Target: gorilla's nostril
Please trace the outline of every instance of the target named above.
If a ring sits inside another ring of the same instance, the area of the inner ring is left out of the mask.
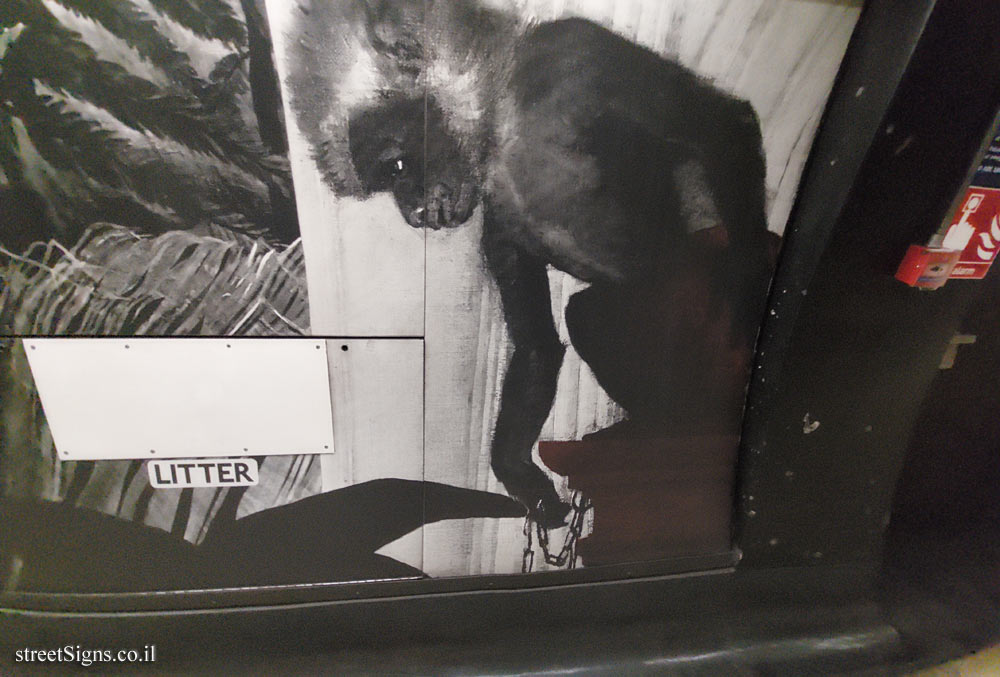
[[[464,184],[461,188],[457,199],[455,200],[454,211],[460,219],[465,219],[469,217],[476,204],[477,198],[477,194],[474,188],[468,184]]]
[[[410,226],[419,227],[424,225],[426,211],[424,207],[418,207],[410,211],[408,220]]]

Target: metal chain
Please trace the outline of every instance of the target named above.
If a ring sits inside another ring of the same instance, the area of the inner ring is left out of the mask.
[[[526,542],[522,557],[522,573],[529,573],[533,570],[534,560],[533,538],[532,521],[530,517],[526,517],[523,529],[523,533],[526,538]]]
[[[571,499],[572,514],[562,547],[557,554],[553,555],[550,550],[548,529],[533,521],[530,517],[526,517],[523,532],[526,538],[526,542],[522,557],[522,573],[529,573],[533,570],[535,553],[533,541],[535,534],[542,551],[545,563],[553,566],[574,569],[577,561],[576,546],[582,534],[586,514],[592,507],[592,502],[584,497],[580,491],[575,491]]]

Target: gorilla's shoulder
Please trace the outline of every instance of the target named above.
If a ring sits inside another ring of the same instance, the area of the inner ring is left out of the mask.
[[[624,79],[633,85],[660,89],[695,86],[694,76],[674,61],[664,59],[653,51],[630,40],[595,22],[581,18],[567,18],[535,25],[527,32],[519,47],[512,82],[523,104],[529,105],[553,94],[569,94],[597,96],[608,95],[608,90],[625,86]]]

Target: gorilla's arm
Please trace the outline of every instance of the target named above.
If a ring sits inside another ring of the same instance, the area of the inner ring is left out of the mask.
[[[487,203],[484,212],[483,250],[487,268],[497,283],[505,320],[514,348],[503,383],[500,409],[495,427],[490,459],[495,473],[508,492],[526,504],[534,519],[544,526],[561,526],[570,507],[559,499],[550,480],[532,461],[531,450],[549,413],[555,395],[559,370],[565,349],[559,340],[553,320],[545,261],[530,255],[508,238],[509,228],[496,208]]]

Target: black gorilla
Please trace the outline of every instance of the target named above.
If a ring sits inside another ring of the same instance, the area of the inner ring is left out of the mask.
[[[566,316],[572,342],[608,393],[646,430],[737,431],[750,355],[770,277],[771,265],[765,215],[765,170],[759,122],[750,104],[719,91],[687,69],[586,20],[570,19],[522,27],[512,18],[471,1],[370,0],[361,7],[314,5],[302,19],[296,57],[302,70],[326,48],[325,61],[346,72],[362,52],[382,85],[360,98],[336,70],[291,76],[292,103],[324,176],[340,194],[366,195],[391,190],[402,214],[412,227],[452,227],[464,223],[481,203],[484,222],[482,249],[487,269],[498,285],[506,324],[515,347],[503,385],[490,459],[496,476],[547,527],[561,524],[568,510],[544,473],[531,461],[531,450],[551,407],[564,350],[554,326],[546,271],[548,263],[591,285],[571,299]],[[339,105],[347,120],[346,130],[328,123]],[[340,31],[357,41],[329,38]],[[357,44],[354,51],[329,45]]]

